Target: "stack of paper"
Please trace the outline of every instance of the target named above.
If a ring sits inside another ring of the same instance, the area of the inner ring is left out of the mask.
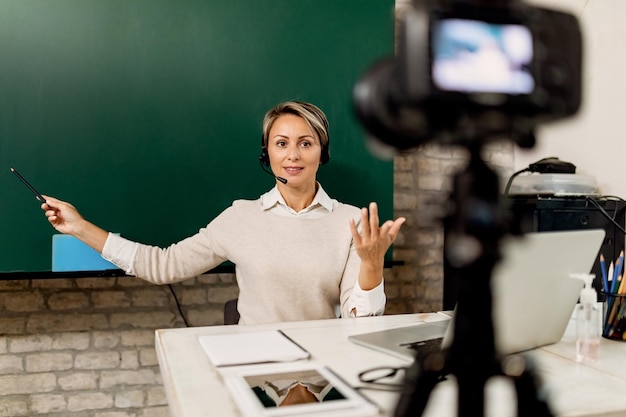
[[[257,332],[213,335],[200,336],[200,344],[215,367],[224,366],[280,362],[288,362],[310,358],[310,354],[294,342],[279,330]]]

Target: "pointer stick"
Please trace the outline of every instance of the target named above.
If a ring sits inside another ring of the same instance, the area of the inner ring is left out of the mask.
[[[27,187],[34,193],[36,197],[40,202],[45,203],[46,201],[44,197],[32,186],[28,182],[28,181],[19,174],[14,168],[10,168],[13,173],[17,176],[17,178],[21,180],[23,184]]]

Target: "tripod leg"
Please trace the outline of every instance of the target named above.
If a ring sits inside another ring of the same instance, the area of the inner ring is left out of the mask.
[[[485,416],[485,385],[486,381],[479,381],[480,377],[479,375],[464,375],[466,376],[457,375],[458,387],[458,417],[464,417]]]
[[[429,355],[422,361],[416,360],[407,371],[406,380],[404,386],[404,390],[395,409],[394,417],[417,417],[423,415],[431,393],[435,386],[445,374],[444,370],[446,358],[444,352],[436,352]]]
[[[519,355],[513,355],[505,358],[502,362],[502,369],[505,375],[513,379],[517,395],[517,413],[518,417],[549,417],[553,416],[545,397],[545,393],[541,388],[541,382],[539,378],[536,374],[534,364],[530,358]]]

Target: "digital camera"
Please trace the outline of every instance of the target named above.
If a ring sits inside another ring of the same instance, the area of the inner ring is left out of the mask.
[[[360,121],[373,137],[399,150],[411,149],[433,139],[450,144],[465,144],[508,136],[522,147],[532,147],[534,143],[534,129],[537,124],[571,116],[578,111],[581,101],[582,34],[577,19],[571,14],[527,5],[520,1],[415,0],[399,19],[399,25],[396,56],[378,61],[354,86],[354,105]]]

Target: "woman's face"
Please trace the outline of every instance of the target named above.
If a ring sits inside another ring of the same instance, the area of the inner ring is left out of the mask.
[[[315,185],[317,171],[320,164],[322,147],[319,139],[303,118],[289,113],[278,117],[274,122],[269,132],[267,148],[271,168],[275,176],[286,178],[288,186],[298,187],[302,186]]]

